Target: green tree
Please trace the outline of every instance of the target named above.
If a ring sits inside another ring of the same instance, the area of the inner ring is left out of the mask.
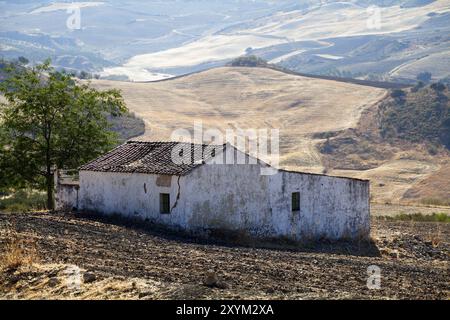
[[[417,75],[416,79],[425,83],[427,83],[431,80],[432,76],[433,75],[429,72],[422,72]]]
[[[433,83],[430,87],[434,90],[438,92],[441,92],[445,90],[446,88],[446,86],[442,83]]]
[[[83,70],[79,73],[78,78],[81,79],[92,79],[92,75],[89,73]]]
[[[267,66],[267,62],[261,58],[258,57],[254,55],[248,55],[250,56],[245,56],[239,57],[233,60],[228,64],[235,67],[263,67]]]
[[[0,106],[0,185],[17,188],[30,187],[47,191],[47,207],[53,210],[53,178],[54,168],[68,169],[77,167],[111,148],[117,141],[117,136],[109,130],[108,116],[120,116],[127,111],[119,90],[98,91],[85,84],[79,84],[69,75],[55,71],[48,62],[18,71],[9,70],[11,75],[0,86],[0,91],[6,99]]]
[[[397,99],[403,99],[406,95],[406,94],[403,90],[399,89],[396,89],[391,92],[391,97]]]
[[[18,59],[18,61],[21,65],[25,65],[29,63],[29,60],[26,58],[22,56],[21,55]]]

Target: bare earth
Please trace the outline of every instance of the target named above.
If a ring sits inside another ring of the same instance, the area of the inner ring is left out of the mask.
[[[374,244],[324,243],[313,246],[298,247],[289,251],[225,245],[191,241],[181,237],[149,229],[136,229],[72,214],[58,214],[36,213],[32,214],[0,214],[0,248],[3,253],[7,242],[7,231],[13,230],[37,245],[40,262],[0,273],[0,298],[9,299],[93,299],[228,299],[344,299],[348,298],[381,299],[448,299],[450,293],[448,266],[450,225],[445,223],[417,223],[374,220],[372,231]],[[367,288],[367,268],[374,264],[381,268],[381,290],[371,290]],[[213,270],[221,282],[219,287],[210,288],[204,284],[206,270]],[[81,268],[81,282],[73,287],[73,270],[76,266]]]

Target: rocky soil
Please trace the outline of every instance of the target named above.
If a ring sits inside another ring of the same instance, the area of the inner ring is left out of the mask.
[[[38,256],[35,261],[10,268],[3,268],[0,274],[0,298],[7,299],[255,299],[449,299],[450,281],[448,269],[450,224],[444,223],[384,221],[376,218],[372,224],[372,243],[325,243],[296,246],[287,243],[289,250],[280,250],[281,244],[259,243],[267,248],[252,247],[256,243],[246,246],[226,245],[217,241],[194,240],[152,228],[137,228],[81,215],[65,214],[32,213],[28,214],[0,214],[0,256],[8,253],[12,234],[26,240],[27,246],[34,246]],[[369,290],[367,286],[368,268],[372,265],[379,266],[381,273],[381,288]]]

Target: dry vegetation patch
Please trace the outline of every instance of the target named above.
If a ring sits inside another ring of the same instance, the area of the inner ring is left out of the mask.
[[[39,262],[39,258],[38,249],[32,235],[25,235],[18,233],[13,227],[8,227],[1,232],[2,238],[2,250],[0,254],[0,269],[4,272],[12,272],[20,267],[29,266],[35,263]]]
[[[366,178],[372,180],[372,192],[374,201],[430,203],[444,205],[448,205],[448,200],[450,193],[450,186],[447,180],[450,155],[450,151],[447,145],[450,141],[450,113],[449,94],[448,90],[438,91],[430,87],[405,90],[394,90],[390,97],[364,111],[356,128],[344,130],[325,137],[319,148],[327,171],[336,174]]]

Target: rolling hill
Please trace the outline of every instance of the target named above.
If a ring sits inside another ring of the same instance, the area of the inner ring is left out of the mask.
[[[368,148],[367,160],[368,166],[341,166],[339,156],[330,162],[330,158],[319,149],[329,139],[340,134],[357,130],[372,132],[379,130],[371,125],[370,114],[376,111],[381,103],[390,98],[388,90],[348,83],[293,75],[267,68],[222,67],[170,80],[146,83],[137,83],[100,80],[93,80],[92,85],[99,89],[120,88],[130,110],[146,121],[146,132],[140,139],[157,140],[168,140],[174,130],[182,128],[192,131],[195,121],[202,120],[204,129],[217,128],[221,130],[241,128],[245,129],[280,128],[280,139],[281,167],[309,172],[323,173],[372,179],[373,200],[380,202],[418,202],[411,195],[424,194],[428,197],[446,195],[447,184],[430,184],[427,180],[448,165],[449,161],[446,155],[430,155],[423,145],[406,144],[403,148],[374,149],[373,153]],[[425,190],[420,186],[427,186]]]
[[[106,68],[105,75],[123,73],[136,80],[141,80],[146,70],[174,74],[180,74],[221,64],[240,55],[248,53],[255,54],[269,61],[299,72],[329,75],[336,73],[344,73],[353,77],[413,81],[419,72],[431,70],[435,79],[440,79],[449,75],[448,68],[437,70],[434,66],[446,60],[441,53],[449,48],[448,27],[450,7],[447,1],[353,1],[312,1],[309,5],[278,8],[267,15],[233,24],[173,48],[133,56],[120,67]],[[378,15],[379,20],[376,25],[371,26],[370,19],[377,19]]]
[[[91,82],[98,88],[120,88],[130,109],[148,122],[146,136],[153,139],[169,139],[173,130],[181,128],[192,129],[195,121],[202,120],[205,128],[217,128],[223,130],[230,128],[256,129],[265,128],[280,128],[282,160],[283,164],[292,167],[312,169],[319,172],[323,169],[313,141],[308,137],[317,132],[342,130],[356,125],[361,111],[380,100],[386,94],[385,90],[363,86],[295,76],[264,68],[218,68],[177,79],[153,83],[130,83],[99,80]]]

